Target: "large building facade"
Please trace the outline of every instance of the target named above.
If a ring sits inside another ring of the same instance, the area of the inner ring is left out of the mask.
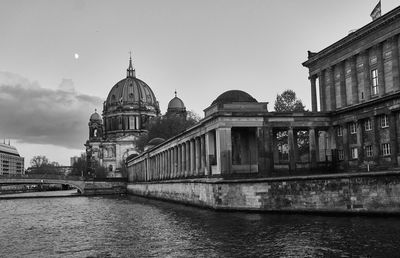
[[[14,146],[9,145],[0,143],[0,175],[6,175],[13,174],[11,175],[20,174],[24,174],[24,158],[20,156],[17,150]]]
[[[206,117],[195,126],[136,157],[128,159],[129,180],[134,182],[203,177],[223,177],[243,174],[267,177],[279,175],[299,175],[301,171],[321,173],[336,171],[361,171],[395,169],[399,168],[400,130],[400,54],[400,6],[317,53],[308,52],[308,60],[302,64],[309,69],[309,77],[311,84],[312,108],[311,112],[268,112],[267,103],[260,103],[243,91],[229,91],[222,94],[204,111]],[[284,148],[279,148],[282,144],[284,138]],[[287,154],[282,156],[282,150]]]
[[[317,53],[309,52],[307,61],[302,64],[309,69],[309,78],[311,82],[312,112],[327,112],[331,118],[332,124],[330,131],[330,149],[337,151],[337,157],[342,168],[359,168],[368,165],[383,167],[397,167],[399,163],[398,158],[399,151],[400,121],[399,117],[400,105],[400,58],[399,54],[400,44],[399,40],[400,30],[400,6],[385,15],[377,19]]]
[[[126,78],[121,80],[113,86],[104,102],[102,116],[96,111],[90,116],[89,123],[89,138],[85,145],[88,163],[89,167],[100,166],[106,168],[109,177],[116,177],[121,176],[120,171],[124,161],[129,155],[137,153],[134,142],[139,135],[146,132],[146,128],[151,118],[159,115],[160,111],[158,102],[151,88],[144,82],[137,78],[130,58]]]

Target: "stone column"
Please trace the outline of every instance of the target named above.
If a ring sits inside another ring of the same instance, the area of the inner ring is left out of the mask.
[[[327,71],[323,70],[325,71],[321,71],[318,76],[319,80],[319,85],[320,103],[320,111],[324,111],[323,112],[327,110],[326,105],[326,99],[325,101],[326,95],[326,87],[325,72]]]
[[[364,161],[364,129],[363,122],[362,120],[358,120],[357,123],[357,133],[358,157],[358,164],[361,165]]]
[[[232,151],[231,132],[231,128],[217,128],[216,131],[216,143],[217,173],[224,174],[229,174],[231,173],[232,163]]]
[[[316,76],[314,75],[310,75],[309,80],[310,78],[311,86],[311,94],[312,108],[312,112],[317,112],[317,104],[316,87]]]
[[[379,135],[380,125],[379,116],[375,116],[371,117],[371,122],[373,125],[373,131],[374,129],[373,138],[373,160],[377,163],[375,164],[379,164],[380,156],[380,150]]]
[[[348,125],[347,123],[342,126],[343,130],[343,137],[342,135],[343,143],[344,159],[345,167],[347,168],[349,164],[350,155],[349,154],[349,138]]]
[[[165,179],[169,179],[170,173],[170,167],[171,169],[170,163],[171,159],[170,154],[170,149],[167,149],[166,152],[166,170]]]
[[[394,112],[393,112],[389,114],[389,120],[390,118],[389,125],[390,140],[391,156],[391,162],[393,166],[397,166],[398,165],[397,158],[398,154],[397,131],[397,116],[398,114]]]
[[[213,136],[213,132],[207,132],[205,135],[205,141],[206,159],[205,174],[209,176],[212,175],[211,164],[211,160],[215,155],[215,150],[214,152],[215,146],[214,138]]]
[[[191,139],[190,142],[190,157],[191,155],[190,160],[190,175],[192,176],[194,175],[195,167],[195,146],[194,139]]]
[[[336,92],[335,85],[334,70],[335,70],[333,65],[332,67],[328,68],[327,72],[329,77],[330,83],[330,100],[331,102],[330,111],[332,111],[336,110]]]
[[[356,56],[352,56],[349,60],[350,61],[351,75],[351,82],[352,100],[352,104],[356,104],[359,103],[358,82],[357,73]]]
[[[178,174],[180,178],[182,178],[184,174],[184,153],[183,144],[181,143],[180,145],[179,143],[178,159],[179,159],[178,166],[179,169]]]
[[[344,61],[338,64],[340,77],[340,92],[341,106],[342,108],[347,106],[347,96],[346,92],[345,75],[345,63]]]
[[[198,176],[200,175],[201,161],[201,149],[199,137],[196,137],[195,140],[195,159],[196,157],[195,166],[196,176]]]
[[[289,170],[291,171],[295,171],[296,169],[295,151],[294,135],[294,131],[292,127],[289,127],[288,130],[288,138],[289,156]]]
[[[400,77],[399,72],[400,74],[399,67],[400,69],[399,64],[399,36],[398,34],[394,36],[393,36],[391,40],[392,60],[392,67],[393,85],[393,89],[395,92],[400,90]]]
[[[368,49],[366,50],[361,52],[360,54],[362,59],[363,69],[364,88],[364,98],[365,100],[369,100],[371,97],[371,86],[370,75],[369,56],[369,51]]]
[[[309,130],[309,142],[310,160],[310,168],[313,169],[317,168],[317,162],[316,139],[316,134],[315,129],[314,127],[310,127]]]
[[[178,166],[177,159],[177,146],[174,146],[173,149],[173,178],[176,178],[177,176],[177,170]]]
[[[160,178],[158,179],[162,180],[164,179],[165,173],[166,172],[165,169],[165,154],[164,150],[161,154],[161,164],[160,168],[161,168],[160,174]]]
[[[206,163],[205,158],[206,154],[205,147],[205,136],[203,135],[201,135],[200,138],[200,170],[201,173],[200,174],[204,176],[205,174],[205,165]]]
[[[261,175],[266,176],[271,176],[271,175],[273,171],[273,149],[272,151],[273,144],[272,139],[273,135],[272,132],[272,128],[268,126],[264,126],[262,127],[258,127],[257,134],[258,156],[258,171]]]
[[[378,72],[378,91],[379,97],[382,97],[385,93],[385,77],[384,70],[383,51],[383,45],[384,44],[380,43],[376,45],[377,66]]]
[[[187,141],[185,142],[186,158],[186,162],[185,177],[188,177],[190,174],[190,145],[189,141]]]
[[[186,163],[187,165],[186,160],[186,145],[184,141],[182,144],[182,177],[186,177]]]

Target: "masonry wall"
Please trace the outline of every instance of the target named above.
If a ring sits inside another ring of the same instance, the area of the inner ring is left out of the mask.
[[[316,212],[341,212],[364,213],[395,213],[400,214],[400,173],[394,172],[384,173],[367,173],[315,176],[284,178],[249,180],[233,180],[211,179],[184,180],[171,182],[157,183],[129,183],[126,190],[131,194],[179,202],[216,209],[240,210]]]
[[[126,192],[126,182],[113,182],[93,181],[85,181],[84,191],[83,195],[107,195],[112,194],[110,195],[117,194],[125,194]]]

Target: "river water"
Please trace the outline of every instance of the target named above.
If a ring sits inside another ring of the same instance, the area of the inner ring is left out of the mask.
[[[234,212],[219,212],[135,197],[71,197],[0,200],[0,257],[328,257],[395,257],[400,255],[400,218],[386,217],[324,216],[289,214],[265,214]]]

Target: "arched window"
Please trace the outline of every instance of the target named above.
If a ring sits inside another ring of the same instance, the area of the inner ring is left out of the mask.
[[[113,166],[111,165],[109,165],[109,171],[112,172],[113,170]]]

